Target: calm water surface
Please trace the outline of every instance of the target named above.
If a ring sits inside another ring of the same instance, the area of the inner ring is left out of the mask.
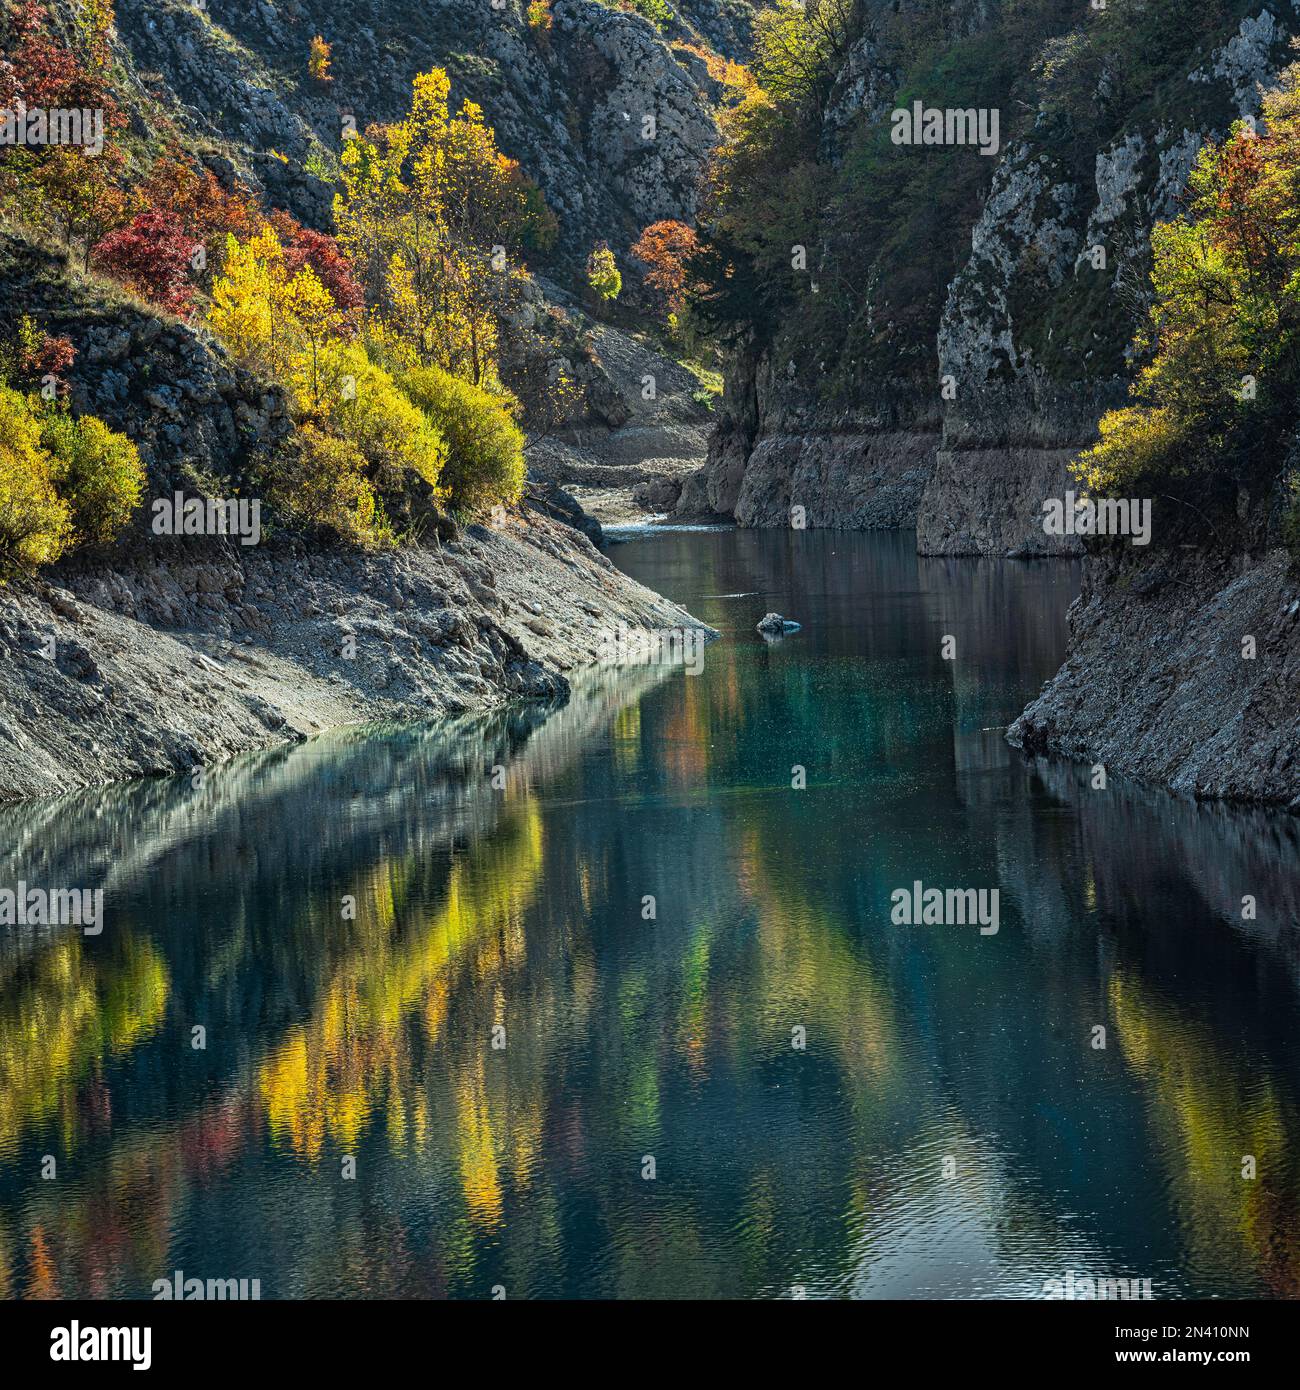
[[[1189,804],[1117,781],[1094,792],[1084,768],[1018,756],[1000,732],[1060,662],[1077,574],[1070,564],[917,560],[910,537],[696,532],[647,535],[612,548],[615,563],[723,630],[699,673],[646,668],[579,682],[568,704],[428,730],[367,730],[240,760],[206,779],[146,782],[0,811],[0,881],[105,887],[107,929],[95,940],[40,927],[0,931],[0,1291],[10,1296],[145,1296],[160,1277],[260,1278],[264,1297],[339,1296],[731,1296],[1042,1297],[1045,1280],[1085,1276],[1151,1278],[1156,1297],[1300,1294],[1300,887],[1294,819]],[[914,882],[999,889],[1001,930],[890,924],[890,892]],[[753,626],[771,608],[802,621],[802,631],[768,646]],[[1242,895],[1258,899],[1257,920],[1241,921]]]

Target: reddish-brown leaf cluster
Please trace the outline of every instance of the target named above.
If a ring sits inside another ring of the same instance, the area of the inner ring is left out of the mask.
[[[28,0],[11,20],[15,40],[12,69],[19,96],[28,108],[103,110],[105,132],[121,129],[127,124],[106,81],[109,59],[106,35],[92,34],[83,37],[83,52],[74,52],[49,31],[47,12],[39,0]]]
[[[1220,162],[1221,183],[1217,203],[1216,221],[1218,233],[1228,245],[1235,245],[1253,270],[1262,269],[1276,250],[1268,231],[1270,219],[1259,214],[1267,202],[1270,190],[1265,179],[1265,139],[1243,131],[1225,145]]]
[[[687,277],[686,268],[688,261],[697,252],[698,240],[695,230],[679,221],[663,220],[647,226],[631,249],[631,254],[645,265],[644,284],[657,297],[663,317],[680,314],[684,306]]]
[[[87,262],[173,314],[187,313],[195,291],[196,250],[202,245],[217,264],[228,233],[246,241],[270,222],[284,244],[289,274],[310,263],[349,323],[357,324],[365,296],[335,238],[304,227],[285,211],[264,212],[256,196],[242,184],[226,187],[211,170],[200,165],[177,144],[155,160],[144,182],[130,186],[123,150],[114,142],[95,157],[75,147],[43,150],[28,177],[44,214],[58,227],[68,248],[80,245]],[[107,31],[83,33],[75,52],[50,32],[49,17],[41,0],[26,0],[10,20],[15,52],[12,64],[0,66],[0,97],[32,107],[103,109],[107,135],[126,125],[106,82],[110,61]]]
[[[33,386],[40,385],[53,378],[61,391],[65,385],[64,379],[76,356],[75,347],[67,336],[54,336],[41,331],[27,319],[23,319],[16,350],[10,360],[13,365],[13,374],[19,384]]]
[[[200,244],[185,233],[175,213],[152,209],[135,217],[129,225],[108,235],[94,249],[93,264],[171,313],[181,315],[189,310],[194,290],[191,274],[193,257]]]
[[[150,207],[169,211],[177,216],[185,233],[206,245],[215,237],[231,233],[243,240],[257,233],[263,221],[261,211],[254,196],[243,187],[227,190],[209,169],[197,165],[176,149],[155,161],[140,190]]]
[[[364,292],[354,275],[352,265],[341,249],[335,237],[303,226],[286,211],[275,209],[267,218],[285,248],[285,262],[287,273],[291,276],[308,263],[331,295],[340,312],[352,319],[364,305]]]
[[[51,376],[61,380],[72,365],[76,355],[74,344],[67,336],[42,334],[38,344],[24,352],[21,367],[25,375],[32,379],[39,380]]]

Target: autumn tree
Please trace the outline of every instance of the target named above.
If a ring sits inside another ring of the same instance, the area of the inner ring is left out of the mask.
[[[199,165],[178,147],[173,147],[155,160],[140,187],[140,194],[150,208],[162,210],[175,215],[186,235],[204,245],[206,260],[216,269],[228,234],[244,239],[256,234],[265,221],[257,200],[250,190],[240,185],[227,189],[211,170]]]
[[[186,235],[177,214],[154,209],[136,216],[129,225],[106,236],[95,246],[92,258],[93,265],[168,312],[178,315],[187,314],[193,298],[192,261],[201,244]]]
[[[686,299],[687,265],[698,252],[698,238],[693,228],[675,220],[662,220],[646,227],[631,248],[631,254],[645,265],[644,283],[654,297],[657,316],[670,331],[675,331],[680,322]]]
[[[506,394],[490,392],[431,365],[410,370],[397,379],[401,390],[437,424],[449,453],[439,481],[455,506],[473,510],[500,502],[516,502],[522,491],[525,476],[524,437],[515,420],[519,404]]]
[[[338,335],[341,317],[334,299],[311,265],[305,262],[288,278],[284,288],[284,313],[297,332],[302,345],[301,357],[296,369],[297,397],[313,410],[318,409],[322,399],[321,356],[330,340]]]
[[[274,230],[269,225],[244,243],[232,235],[227,237],[222,272],[213,284],[209,321],[236,360],[251,371],[277,379],[286,379],[301,344],[296,325],[290,317],[291,281],[286,272],[284,250]]]
[[[353,328],[365,303],[364,290],[356,278],[353,268],[336,237],[305,227],[284,210],[276,209],[271,212],[267,220],[280,238],[284,249],[286,273],[291,277],[304,266],[310,266],[330,295],[340,315],[339,331]]]
[[[508,283],[509,256],[520,244],[528,225],[527,191],[516,164],[501,154],[478,106],[467,100],[453,116],[449,107],[450,84],[445,72],[437,69],[415,78],[411,111],[403,122],[369,129],[365,136],[347,140],[341,159],[343,188],[336,198],[335,219],[340,243],[353,262],[373,310],[371,331],[376,350],[396,365],[436,364],[479,385],[495,377],[498,324]]]
[[[115,141],[127,123],[107,83],[111,57],[108,41],[112,7],[94,2],[78,11],[71,45],[51,33],[47,13],[36,0],[29,0],[10,20],[17,41],[10,71],[13,98],[32,110],[89,110],[102,113],[104,147],[98,150],[86,144],[9,149],[5,157],[6,180],[22,192],[25,212],[49,218],[67,249],[80,248],[84,264],[88,264],[91,248],[108,232],[126,223],[141,206],[141,199],[125,190],[126,159]]]
[[[73,539],[71,513],[66,503],[58,496],[52,475],[52,460],[41,444],[39,420],[26,397],[11,388],[0,383],[0,572],[54,562],[67,550]]]
[[[106,79],[111,65],[110,35],[112,7],[88,5],[79,10],[70,45],[51,31],[48,13],[39,0],[29,0],[17,7],[10,22],[15,44],[10,66],[21,98],[29,108],[104,110],[106,131],[121,130],[126,124]]]
[[[412,478],[417,479],[427,502],[436,502],[446,447],[438,429],[397,387],[389,373],[370,359],[364,345],[349,338],[343,312],[305,254],[300,260],[288,252],[269,223],[245,243],[229,237],[221,271],[213,283],[209,322],[239,365],[286,385],[296,416],[320,447],[297,450],[286,472],[270,480],[271,491],[288,513],[301,518],[332,516],[334,529],[375,542],[387,536],[387,518],[378,502],[380,493],[409,499]],[[327,472],[342,469],[332,482]]]
[[[757,12],[754,29],[754,71],[758,84],[777,103],[814,127],[820,125],[837,74],[861,27],[861,0],[775,0],[774,4]]]
[[[15,326],[13,340],[0,346],[0,380],[16,387],[41,389],[43,395],[62,394],[66,389],[66,374],[75,360],[75,347],[68,337],[46,333],[29,314],[21,314]]]
[[[134,443],[93,416],[74,416],[63,403],[49,401],[0,381],[0,571],[52,563],[76,544],[108,545],[125,528],[138,505],[145,485],[145,470]]]
[[[1273,471],[1300,413],[1295,403],[1300,385],[1300,217],[1294,192],[1300,175],[1300,65],[1292,65],[1263,100],[1263,134],[1240,121],[1223,142],[1204,145],[1190,175],[1186,211],[1176,219],[1154,226],[1151,237],[1153,299],[1135,346],[1145,363],[1130,389],[1131,403],[1101,419],[1099,443],[1080,457],[1075,471],[1087,487],[1101,494],[1142,487],[1206,494],[1226,488],[1223,501],[1235,502],[1235,488],[1261,472]]]
[[[65,406],[46,407],[41,414],[41,443],[51,459],[51,476],[57,492],[69,509],[74,537],[78,543],[101,546],[111,543],[126,527],[139,504],[145,488],[146,473],[135,444],[93,415],[74,416]]]
[[[329,71],[332,57],[331,45],[326,42],[322,36],[316,35],[310,40],[308,62],[309,74],[313,80],[323,85],[331,83],[333,79]]]

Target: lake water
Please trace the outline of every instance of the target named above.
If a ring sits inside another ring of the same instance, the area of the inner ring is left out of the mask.
[[[155,1279],[258,1278],[262,1296],[538,1297],[1042,1297],[1053,1279],[1150,1278],[1154,1297],[1300,1295],[1300,890],[1295,820],[1188,803],[1062,762],[1023,759],[1001,732],[1061,661],[1078,573],[1071,564],[917,560],[911,537],[697,531],[644,535],[610,549],[614,562],[722,630],[699,671],[644,667],[578,681],[569,704],[441,727],[340,733],[185,779],[143,782],[0,811],[0,882],[104,887],[104,933],[0,928],[0,1293],[148,1297]],[[998,929],[891,921],[893,894],[915,883],[998,892]],[[768,645],[753,626],[771,608],[803,623],[800,631]]]

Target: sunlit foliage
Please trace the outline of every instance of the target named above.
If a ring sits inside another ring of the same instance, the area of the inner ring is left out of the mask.
[[[524,436],[513,418],[518,405],[509,397],[489,392],[431,365],[406,372],[399,380],[400,387],[435,424],[448,445],[448,458],[441,479],[454,505],[466,509],[516,501],[521,493],[525,476]]]
[[[445,72],[438,68],[415,79],[411,111],[404,121],[371,129],[346,143],[341,162],[343,186],[334,203],[339,241],[354,263],[390,351],[410,364],[435,364],[478,385],[493,379],[503,292],[508,284],[508,258],[536,225],[536,201],[517,164],[501,154],[478,106],[467,100],[454,115],[450,109],[450,82]]]
[[[109,543],[122,532],[138,505],[144,485],[144,470],[134,444],[93,416],[73,417],[64,406],[0,383],[0,567],[11,570],[53,563],[75,545]]]
[[[140,503],[145,484],[145,471],[134,443],[92,415],[75,416],[65,409],[47,406],[42,415],[40,439],[51,460],[50,474],[57,492],[69,508],[75,536],[79,542],[97,545],[108,545],[124,530]]]
[[[1103,493],[1180,480],[1182,491],[1221,493],[1232,502],[1234,488],[1262,475],[1275,476],[1284,441],[1295,425],[1300,374],[1300,207],[1294,194],[1300,171],[1300,64],[1284,71],[1277,89],[1264,96],[1262,132],[1238,122],[1225,141],[1204,146],[1191,173],[1186,213],[1152,229],[1152,304],[1136,345],[1146,360],[1131,388],[1133,403],[1102,418],[1099,443],[1079,458],[1077,473],[1090,488]]]
[[[587,282],[592,293],[598,303],[609,303],[618,298],[622,288],[622,276],[617,266],[613,251],[604,243],[600,243],[590,253],[587,263]]]

